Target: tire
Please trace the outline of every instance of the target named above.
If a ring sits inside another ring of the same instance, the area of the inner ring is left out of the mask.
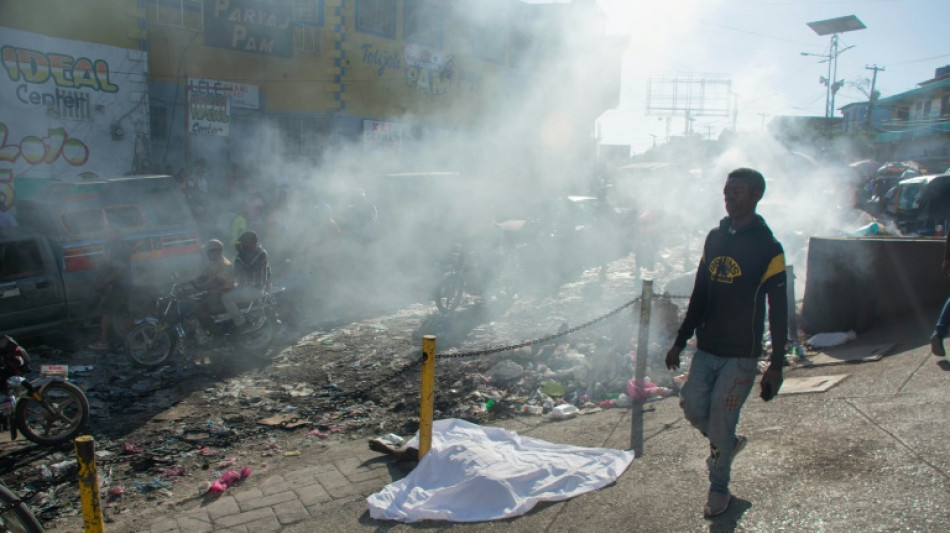
[[[42,445],[52,445],[62,443],[74,438],[82,431],[89,419],[89,403],[85,395],[79,387],[71,383],[63,381],[51,381],[41,388],[40,392],[45,400],[41,403],[29,397],[18,399],[14,414],[15,425],[29,440]]]
[[[255,358],[261,359],[266,357],[268,349],[276,337],[277,323],[276,315],[267,312],[262,318],[260,315],[247,316],[247,320],[250,322],[263,319],[263,323],[259,329],[241,335],[237,343],[241,351]]]
[[[10,490],[6,487],[0,484],[0,504],[2,504],[2,510],[0,510],[0,530],[15,533],[44,533],[43,527],[24,502]]]
[[[436,305],[440,312],[449,312],[454,310],[460,305],[464,293],[462,276],[457,273],[452,273],[444,276],[436,291],[435,300]]]
[[[157,323],[145,322],[132,328],[125,340],[125,352],[127,357],[136,367],[153,368],[158,367],[166,363],[176,351],[178,336],[171,334],[169,329]]]

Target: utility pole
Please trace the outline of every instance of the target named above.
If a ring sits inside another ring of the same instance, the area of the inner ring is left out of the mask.
[[[874,66],[866,66],[866,70],[873,70],[872,80],[868,104],[866,110],[865,128],[870,128],[872,117],[873,108],[876,98],[875,87],[876,89],[876,80],[878,71],[885,71],[885,67],[880,67],[875,64]]]

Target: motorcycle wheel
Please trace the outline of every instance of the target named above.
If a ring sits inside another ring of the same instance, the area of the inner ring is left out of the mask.
[[[177,335],[172,335],[168,328],[152,322],[145,322],[134,327],[126,337],[125,345],[127,358],[137,367],[154,368],[165,364],[175,352],[177,341]]]
[[[448,274],[443,278],[436,291],[435,300],[436,305],[440,312],[449,312],[455,310],[460,304],[464,294],[462,276],[456,273]]]
[[[14,420],[21,433],[33,442],[43,445],[51,445],[65,442],[77,436],[85,426],[89,418],[89,404],[85,395],[79,387],[71,383],[63,381],[51,381],[39,391],[44,398],[41,403],[28,396],[18,399],[14,414]]]
[[[4,531],[30,533],[43,533],[44,531],[39,521],[22,500],[7,487],[0,485],[0,504],[2,504],[2,509],[0,509],[0,531]]]
[[[252,331],[242,334],[239,338],[237,343],[240,349],[244,352],[258,358],[262,358],[266,356],[269,347],[276,337],[277,319],[274,315],[268,313],[263,316],[259,315],[246,317],[250,322],[261,321],[260,327]]]

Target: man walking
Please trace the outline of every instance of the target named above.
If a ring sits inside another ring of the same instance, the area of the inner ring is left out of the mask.
[[[681,392],[681,406],[688,421],[710,440],[710,455],[707,461],[710,485],[704,513],[707,518],[724,513],[731,500],[729,485],[732,461],[747,443],[746,438],[735,434],[741,408],[754,384],[758,359],[762,353],[766,300],[773,348],[768,369],[761,380],[761,398],[770,401],[781,388],[787,331],[787,302],[784,251],[755,207],[765,192],[765,180],[760,172],[748,168],[739,168],[729,174],[723,191],[727,216],[707,236],[687,312],[673,345],[666,355],[666,366],[671,369],[679,369],[681,352],[695,331],[698,349],[692,361],[687,380]]]

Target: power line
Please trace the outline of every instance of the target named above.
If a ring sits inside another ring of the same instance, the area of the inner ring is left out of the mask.
[[[897,62],[891,62],[890,65],[898,65],[914,63],[929,61],[936,59],[942,59],[940,58],[950,57],[950,54],[943,54],[940,55],[919,59]]]

